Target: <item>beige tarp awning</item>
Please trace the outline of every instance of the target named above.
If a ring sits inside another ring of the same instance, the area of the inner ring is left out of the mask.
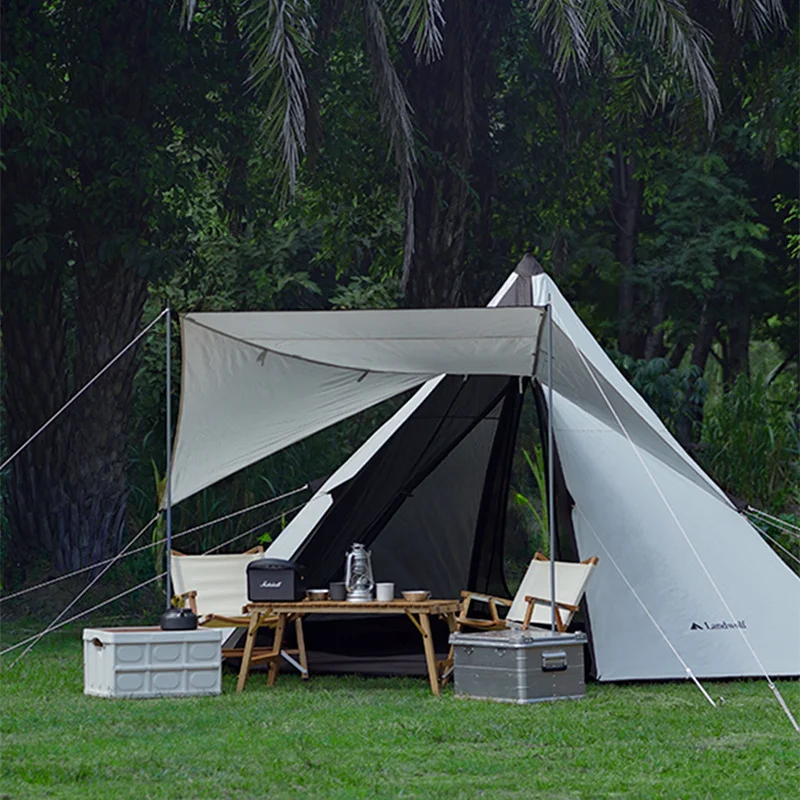
[[[180,415],[173,457],[172,502],[178,502],[245,467],[328,426],[442,374],[532,376],[545,310],[528,307],[432,310],[197,313],[182,317],[183,364]]]

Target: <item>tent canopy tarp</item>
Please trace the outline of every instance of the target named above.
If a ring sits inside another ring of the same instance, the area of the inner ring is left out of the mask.
[[[181,405],[173,460],[172,503],[177,503],[221,479],[324,428],[418,385],[437,374],[531,376],[539,349],[544,311],[538,307],[494,309],[208,313],[188,314],[182,318],[183,355]]]

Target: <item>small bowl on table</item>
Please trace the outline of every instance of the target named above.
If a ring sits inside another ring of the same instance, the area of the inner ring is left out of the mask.
[[[430,598],[430,591],[426,590],[408,590],[402,592],[403,599],[409,602],[421,602]]]
[[[308,601],[324,601],[330,599],[330,593],[328,589],[309,589],[306,593]]]

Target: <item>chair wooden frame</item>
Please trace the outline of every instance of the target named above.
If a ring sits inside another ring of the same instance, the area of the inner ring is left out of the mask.
[[[307,658],[302,625],[299,617],[292,616],[288,621],[294,623],[297,642],[297,648],[252,647],[252,663],[268,662],[277,672],[277,665],[281,657],[288,661],[293,667],[299,671],[303,679],[307,679],[309,674]],[[198,613],[198,594],[202,594],[202,586],[177,593],[176,597],[188,603],[190,608],[198,617],[198,625],[205,627],[248,629],[251,621],[250,615],[245,612],[242,606],[242,614],[216,613]],[[222,658],[244,658],[246,644],[241,646],[222,647]],[[275,629],[279,622],[278,615],[262,619],[259,627]],[[232,557],[250,556],[263,553],[265,549],[260,545]],[[203,556],[191,556],[172,549],[171,558],[197,558]],[[246,582],[246,572],[241,579]]]
[[[515,601],[492,595],[470,591],[461,591],[461,605],[456,621],[459,630],[466,626],[482,630],[501,630],[510,627],[505,618],[501,618],[498,609],[498,605],[510,609]],[[555,601],[555,619],[556,629],[560,632],[565,632],[572,617],[578,610],[579,605]],[[522,622],[522,630],[528,630],[537,604],[552,607],[553,599],[525,593],[524,598],[526,607]],[[488,604],[490,619],[473,618],[469,617],[469,607],[474,602],[482,602]],[[594,566],[599,562],[598,557],[594,556],[579,563]],[[543,553],[537,552],[534,556],[533,561],[550,561]],[[565,621],[561,611],[567,612]]]

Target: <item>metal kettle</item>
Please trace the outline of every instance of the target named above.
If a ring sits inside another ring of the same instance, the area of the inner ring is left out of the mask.
[[[198,617],[191,609],[185,608],[171,607],[162,614],[160,620],[160,626],[162,630],[195,630],[198,626]]]
[[[371,554],[364,544],[354,543],[346,556],[345,569],[345,582],[347,590],[347,600],[351,602],[367,602],[372,600],[375,585],[371,563]]]

